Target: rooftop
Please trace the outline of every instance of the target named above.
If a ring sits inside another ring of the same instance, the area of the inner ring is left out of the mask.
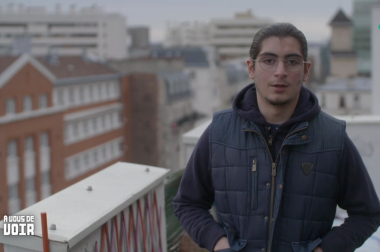
[[[161,58],[170,57],[182,57],[184,60],[186,66],[189,67],[208,67],[209,65],[209,61],[208,63],[206,52],[200,47],[172,47],[170,48],[156,48],[152,49],[151,55],[155,57]]]
[[[372,89],[372,85],[371,78],[361,77],[356,77],[351,79],[341,78],[333,79],[327,82],[326,84],[322,85],[316,87],[317,90],[330,91],[366,91],[370,92]]]
[[[342,9],[339,9],[335,16],[334,17],[329,24],[331,25],[329,26],[351,26],[352,24],[352,22],[351,21],[343,11]]]
[[[100,75],[113,74],[118,73],[100,62],[93,61],[90,59],[85,58],[81,56],[58,56],[56,60],[51,61],[48,57],[37,57],[36,59],[54,75],[58,79],[80,77],[84,77]]]

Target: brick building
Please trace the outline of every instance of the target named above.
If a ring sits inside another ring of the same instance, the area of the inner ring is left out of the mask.
[[[129,147],[129,125],[126,121],[129,117],[129,106],[124,106],[128,101],[129,94],[128,85],[121,85],[125,81],[119,73],[102,63],[93,61],[85,57],[77,56],[65,56],[49,55],[45,57],[35,57],[26,54],[19,56],[0,56],[0,216],[17,212],[22,209],[118,161],[130,161]]]
[[[131,136],[131,162],[169,168],[175,170],[180,168],[180,157],[179,146],[181,139],[181,135],[193,128],[197,115],[193,109],[191,100],[192,94],[189,77],[184,70],[184,62],[182,58],[178,57],[161,57],[157,55],[153,58],[143,58],[131,60],[113,61],[113,66],[126,75],[123,83],[130,92],[130,113],[129,126],[132,133]]]

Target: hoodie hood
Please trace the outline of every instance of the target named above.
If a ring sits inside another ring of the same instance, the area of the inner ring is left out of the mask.
[[[235,98],[233,102],[233,110],[240,116],[255,123],[262,125],[270,125],[265,119],[261,113],[258,106],[257,101],[256,90],[255,85],[256,84],[252,83],[239,92]],[[278,127],[282,127],[289,126],[302,121],[307,121],[313,118],[319,113],[321,109],[318,103],[317,97],[309,90],[303,86],[302,86],[299,99],[294,112],[289,120]]]

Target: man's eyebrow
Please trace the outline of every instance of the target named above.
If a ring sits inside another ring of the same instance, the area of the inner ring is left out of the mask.
[[[264,52],[258,55],[259,56],[271,56],[278,57],[278,55],[274,53],[268,52]],[[287,54],[286,53],[285,58],[295,56],[303,58],[301,57],[303,56],[297,53],[289,53],[291,54]]]

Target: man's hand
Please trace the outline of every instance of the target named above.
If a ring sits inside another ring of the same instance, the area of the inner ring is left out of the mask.
[[[229,248],[231,246],[229,246],[227,237],[223,236],[225,237],[220,238],[216,244],[214,248],[214,251],[216,251]]]
[[[320,247],[316,247],[318,248],[314,249],[314,252],[323,252],[323,251]]]

